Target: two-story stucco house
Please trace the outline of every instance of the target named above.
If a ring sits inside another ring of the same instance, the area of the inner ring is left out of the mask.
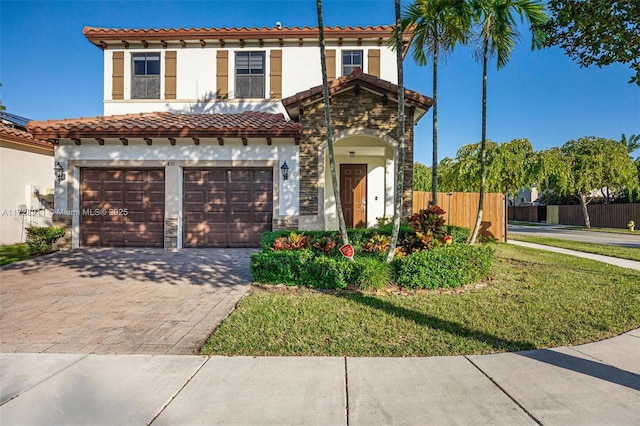
[[[84,36],[104,52],[104,113],[102,117],[31,122],[28,129],[37,137],[54,141],[56,162],[64,166],[68,178],[56,186],[56,211],[68,210],[73,246],[150,246],[170,248],[258,246],[261,231],[281,229],[315,230],[337,228],[336,211],[328,164],[317,28],[165,29],[110,29],[85,27]],[[334,145],[343,207],[348,227],[372,226],[378,217],[393,216],[397,111],[396,54],[386,46],[392,26],[365,27],[333,27],[325,30]],[[432,99],[406,89],[406,137],[408,150],[404,166],[406,191],[404,195],[407,214],[412,204],[413,127],[432,105]]]

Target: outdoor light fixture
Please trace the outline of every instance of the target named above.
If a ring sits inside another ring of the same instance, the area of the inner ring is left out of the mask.
[[[355,157],[355,153],[354,151],[350,151],[349,154],[351,158],[354,158]]]
[[[289,168],[285,161],[281,167],[280,167],[282,174],[283,180],[288,180],[289,172]]]
[[[62,182],[66,179],[66,175],[64,170],[59,161],[54,168],[55,177],[58,183]]]

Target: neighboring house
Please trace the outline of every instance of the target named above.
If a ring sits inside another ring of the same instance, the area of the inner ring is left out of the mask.
[[[261,232],[280,229],[314,230],[337,229],[336,210],[328,164],[317,28],[167,29],[151,30],[84,28],[85,37],[104,51],[104,117],[31,122],[28,129],[36,136],[56,143],[56,158],[67,172],[67,179],[56,187],[56,210],[67,209],[70,215],[58,217],[72,227],[72,246],[150,246],[170,248],[258,246]],[[393,216],[397,111],[396,56],[386,45],[392,26],[326,28],[327,63],[337,171],[347,226],[374,226],[377,217]],[[405,214],[410,214],[412,197],[413,127],[434,102],[430,98],[405,89],[407,154],[404,165],[405,190],[404,199]]]
[[[52,197],[54,185],[54,151],[51,143],[34,138],[30,133],[25,130],[28,119],[0,111],[0,245],[5,245],[24,242],[26,237],[25,228],[31,226],[51,226]]]
[[[518,206],[521,205],[533,205],[537,201],[539,197],[538,190],[536,186],[525,188],[520,189],[515,200],[509,195],[509,201],[510,205]]]

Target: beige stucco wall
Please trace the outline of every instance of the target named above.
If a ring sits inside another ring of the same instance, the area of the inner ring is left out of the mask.
[[[26,237],[24,228],[30,226],[51,226],[51,212],[47,211],[33,194],[36,188],[42,193],[54,187],[55,180],[53,170],[54,166],[53,153],[40,149],[17,144],[10,142],[0,141],[0,245],[5,245],[23,242]],[[25,205],[28,210],[26,215],[20,215],[18,211],[20,205]]]

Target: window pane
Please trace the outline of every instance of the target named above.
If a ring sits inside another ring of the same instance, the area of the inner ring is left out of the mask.
[[[250,83],[249,76],[236,76],[236,89],[235,98],[246,98],[250,97]]]
[[[352,73],[356,68],[363,68],[363,51],[343,51],[342,54],[343,75],[348,75]]]
[[[145,62],[144,57],[140,57],[134,56],[134,75],[145,75]]]
[[[236,53],[236,72],[240,74],[248,74],[249,72],[249,53]]]
[[[149,55],[147,58],[147,75],[160,75],[160,60],[159,55],[157,56],[153,55]]]

